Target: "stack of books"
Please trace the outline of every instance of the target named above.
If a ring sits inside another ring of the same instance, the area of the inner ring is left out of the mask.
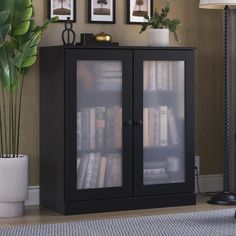
[[[157,108],[148,107],[150,108],[144,108],[143,113],[144,126],[143,127],[143,137],[144,147],[156,147],[161,146],[176,145],[180,144],[180,138],[178,132],[177,125],[173,110],[172,108],[168,108],[168,106],[161,106]]]
[[[101,107],[87,108],[83,108],[77,112],[77,150],[91,150],[109,148],[121,148],[122,142],[122,108],[117,106],[112,107],[107,107],[109,108]]]
[[[77,158],[77,189],[91,189],[98,188],[119,187],[122,185],[122,161],[120,153],[112,153],[105,156],[100,153],[84,153],[82,156]]]

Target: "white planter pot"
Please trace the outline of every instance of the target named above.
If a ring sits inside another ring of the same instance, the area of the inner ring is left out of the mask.
[[[163,47],[169,46],[169,29],[148,29],[147,34],[148,32],[148,46],[152,46]]]
[[[20,216],[24,214],[24,202],[27,198],[28,178],[28,156],[22,155],[18,158],[0,158],[0,217],[15,217]]]

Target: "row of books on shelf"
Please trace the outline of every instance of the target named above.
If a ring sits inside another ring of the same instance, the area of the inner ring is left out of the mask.
[[[143,121],[144,119],[143,125],[144,123],[143,130],[143,137],[144,147],[155,147],[172,145],[176,145],[180,144],[180,136],[178,130],[176,119],[172,108],[168,108],[168,106],[161,106],[157,108],[150,107],[146,108],[146,106],[143,111]]]
[[[99,61],[91,62],[93,61],[85,62],[83,61],[79,63],[78,70],[78,82],[80,83],[80,87],[83,87],[87,89],[94,89],[100,91],[120,91],[122,88],[122,70],[121,63],[119,62]]]
[[[143,76],[144,85],[143,86],[146,91],[167,90],[173,90],[174,88],[174,82],[173,75],[174,77],[173,70],[173,63],[175,62],[167,61],[144,61]]]
[[[149,184],[157,184],[173,182],[179,182],[183,181],[184,170],[184,166],[181,167],[180,163],[181,163],[179,158],[174,156],[169,156],[171,157],[167,157],[165,161],[148,162],[144,162],[143,176],[144,184],[148,185]]]
[[[88,153],[81,156],[77,158],[77,189],[89,189],[109,187],[120,187],[122,184],[122,161],[120,153],[112,153],[105,156],[100,153]]]
[[[104,108],[106,107],[82,108],[77,113],[77,150],[91,150],[108,148],[112,149],[113,148],[121,148],[122,142],[122,108],[117,106],[112,107]]]

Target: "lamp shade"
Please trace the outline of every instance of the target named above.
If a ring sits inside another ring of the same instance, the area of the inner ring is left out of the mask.
[[[231,5],[236,5],[236,0],[200,0],[199,6],[200,8],[213,9],[223,9],[226,5],[230,6]]]

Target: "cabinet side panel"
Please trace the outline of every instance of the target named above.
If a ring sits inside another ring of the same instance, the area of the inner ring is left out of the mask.
[[[40,201],[41,205],[45,206],[63,213],[64,205],[64,50],[62,47],[40,48]]]

